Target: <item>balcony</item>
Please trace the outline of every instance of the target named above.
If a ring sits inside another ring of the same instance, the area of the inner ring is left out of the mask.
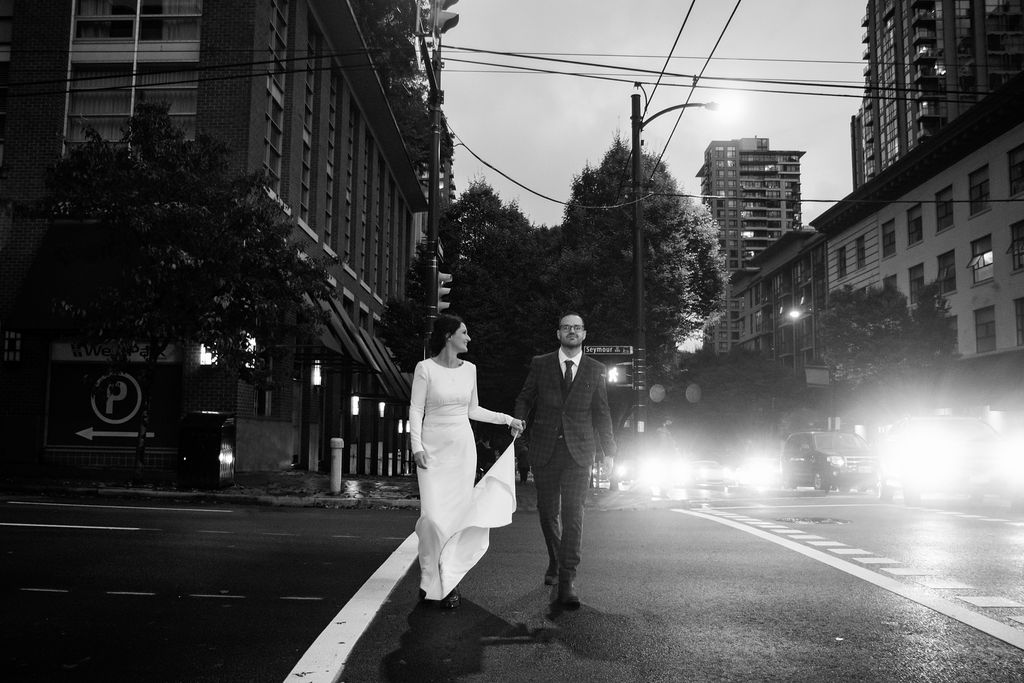
[[[936,12],[932,9],[919,9],[913,12],[911,19],[911,24],[913,27],[934,28],[934,24],[936,19]]]
[[[937,38],[936,31],[932,28],[916,27],[913,32],[912,41],[915,46],[921,43],[934,43]]]
[[[934,61],[936,58],[936,52],[934,48],[930,46],[922,46],[917,49],[913,59],[915,63],[927,61]]]

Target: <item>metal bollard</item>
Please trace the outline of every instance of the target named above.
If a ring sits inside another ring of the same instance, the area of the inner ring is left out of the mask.
[[[341,487],[344,450],[344,441],[341,437],[330,438],[331,460],[331,476],[330,487],[331,493],[336,494],[340,493]]]

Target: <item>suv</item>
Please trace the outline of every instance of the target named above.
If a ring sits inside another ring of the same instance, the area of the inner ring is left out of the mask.
[[[884,501],[892,500],[895,490],[901,490],[906,504],[919,505],[923,493],[965,493],[976,499],[990,493],[1010,495],[1015,507],[1019,505],[1024,489],[1021,472],[1022,459],[991,426],[978,418],[945,416],[907,418],[891,426],[880,443],[880,463],[877,496]]]
[[[818,490],[857,488],[871,488],[877,482],[876,459],[868,444],[857,434],[841,432],[814,431],[794,433],[788,436],[783,446],[781,462],[782,487],[793,488],[800,485],[812,485]]]

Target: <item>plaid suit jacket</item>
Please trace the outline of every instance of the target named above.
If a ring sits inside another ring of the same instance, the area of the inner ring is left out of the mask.
[[[551,459],[559,433],[563,434],[568,451],[575,461],[582,466],[588,467],[594,462],[599,444],[605,455],[614,457],[616,450],[606,388],[606,369],[603,364],[583,354],[568,395],[563,399],[561,384],[564,370],[559,367],[558,351],[533,357],[525,384],[516,400],[515,415],[525,421],[530,463],[542,467]]]

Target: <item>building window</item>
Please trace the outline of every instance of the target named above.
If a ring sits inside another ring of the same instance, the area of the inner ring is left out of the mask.
[[[307,56],[305,67],[301,156],[299,206],[299,219],[312,229],[311,205],[314,132],[315,82],[317,73],[316,66],[316,36],[310,35],[308,39]]]
[[[271,0],[271,5],[268,48],[270,60],[267,70],[266,85],[264,156],[263,165],[267,175],[267,185],[276,195],[281,196],[281,168],[283,152],[283,144],[285,76],[287,72],[287,20],[288,0]]]
[[[123,41],[136,39],[136,17],[138,9],[138,40],[142,42],[163,41],[198,41],[200,36],[200,18],[202,14],[202,0],[78,0],[75,20],[75,39],[86,41]]]
[[[855,244],[855,254],[856,266],[858,269],[863,268],[866,264],[866,242],[864,235],[857,237]]]
[[[324,167],[324,211],[323,240],[324,244],[337,253],[337,234],[334,224],[335,200],[335,173],[337,149],[337,135],[338,87],[339,77],[337,73],[332,71],[329,77],[329,84],[327,120],[327,136],[326,163]]]
[[[972,216],[988,208],[989,196],[989,180],[988,167],[986,165],[969,175],[969,185],[970,213]]]
[[[836,255],[837,263],[837,271],[838,277],[844,277],[847,273],[847,264],[846,247],[844,246],[837,249]]]
[[[972,255],[972,259],[968,262],[967,267],[973,270],[973,282],[976,284],[993,278],[993,254],[991,244],[991,236],[988,235],[977,240],[971,241]]]
[[[897,289],[897,276],[895,274],[883,278],[882,283],[883,289],[889,290],[889,289],[893,290]]]
[[[22,335],[20,332],[5,330],[3,337],[3,361],[8,362],[17,362],[22,360]]]
[[[976,345],[976,353],[982,353],[996,350],[996,327],[994,306],[988,306],[974,311],[975,319]]]
[[[952,250],[938,256],[937,284],[939,285],[940,293],[944,295],[948,293],[956,290],[955,259],[955,252]]]
[[[915,305],[918,303],[920,292],[924,285],[924,268],[922,263],[908,269],[909,283],[909,297],[911,305]]]
[[[941,231],[953,225],[954,220],[953,207],[953,193],[952,186],[949,186],[935,194],[936,216],[936,230]]]
[[[882,254],[883,258],[895,254],[896,246],[896,241],[895,220],[890,220],[882,225]]]
[[[1011,225],[1011,243],[1006,253],[1011,254],[1012,268],[1015,271],[1024,269],[1024,221],[1019,221]]]
[[[133,114],[132,107],[141,102],[162,102],[169,105],[169,115],[173,123],[184,130],[187,138],[194,138],[197,106],[197,74],[193,69],[176,70],[173,65],[140,64],[133,80],[131,64],[105,66],[77,65],[72,68],[67,132],[68,142],[73,144],[85,142],[85,128],[92,127],[106,140],[120,140],[125,122]]]
[[[1019,298],[1014,301],[1015,311],[1016,335],[1016,346],[1024,346],[1024,298]]]
[[[911,208],[907,212],[907,225],[908,245],[916,244],[922,241],[923,237],[923,228],[922,209],[920,203]]]
[[[1024,191],[1024,144],[1010,151],[1008,155],[1009,168],[1010,196],[1015,195]]]

